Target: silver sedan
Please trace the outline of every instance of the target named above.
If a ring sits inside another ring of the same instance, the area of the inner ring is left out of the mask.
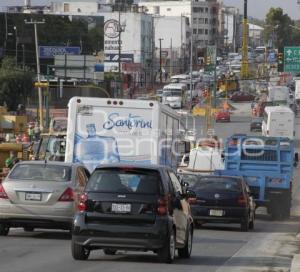
[[[4,181],[0,185],[0,235],[7,235],[9,231],[10,227],[23,227],[25,231],[32,231],[36,228],[45,228],[70,229],[74,213],[76,209],[79,198],[84,188],[89,176],[88,170],[81,165],[60,162],[29,161],[19,163],[14,167]]]

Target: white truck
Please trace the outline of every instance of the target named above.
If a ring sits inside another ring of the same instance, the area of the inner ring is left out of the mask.
[[[288,107],[284,106],[269,106],[271,107],[266,107],[264,111],[264,118],[262,124],[262,134],[263,136],[274,137],[287,137],[291,139],[294,139],[295,135],[295,115],[293,111]]]
[[[161,105],[158,101],[142,100],[135,100],[108,98],[97,98],[73,97],[69,102],[68,122],[65,161],[68,162],[78,162],[82,163],[87,167],[89,171],[93,171],[99,164],[120,162],[125,163],[152,164],[159,164],[166,165],[176,168],[178,164],[182,141],[180,140],[184,137],[179,115],[167,106]]]
[[[289,88],[286,86],[269,86],[268,89],[268,97],[267,101],[270,102],[282,102],[286,104],[289,102]]]
[[[178,83],[174,83],[166,85],[163,88],[162,100],[162,104],[170,106],[172,108],[182,108],[183,106],[186,102],[186,92],[187,88],[186,84]]]

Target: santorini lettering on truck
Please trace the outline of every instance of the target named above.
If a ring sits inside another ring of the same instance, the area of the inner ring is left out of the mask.
[[[115,127],[126,127],[130,130],[133,128],[147,128],[152,129],[152,121],[148,121],[143,119],[140,116],[134,115],[130,113],[128,116],[124,117],[120,117],[119,113],[112,113],[108,116],[108,120],[103,124],[103,128],[107,130],[111,130]]]

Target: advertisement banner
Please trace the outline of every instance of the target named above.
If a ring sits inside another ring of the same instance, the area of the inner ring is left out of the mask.
[[[53,58],[57,55],[80,55],[81,51],[80,47],[73,47],[55,46],[39,46],[39,57],[42,59],[49,59]]]

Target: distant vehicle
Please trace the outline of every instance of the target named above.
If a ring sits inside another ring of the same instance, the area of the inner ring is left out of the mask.
[[[29,161],[17,163],[10,173],[0,185],[0,235],[7,235],[10,228],[19,227],[23,227],[25,231],[32,231],[36,228],[40,228],[71,229],[71,226],[76,207],[78,203],[78,197],[83,191],[89,176],[89,172],[82,165],[59,162]]]
[[[250,129],[251,133],[252,131],[256,131],[261,132],[262,130],[262,126],[263,118],[257,117],[253,118],[252,119],[250,125]]]
[[[261,55],[266,54],[267,48],[268,47],[263,46],[259,46],[255,48],[254,51],[257,55]]]
[[[162,104],[170,106],[172,108],[181,108],[185,105],[186,101],[186,92],[187,88],[186,84],[178,83],[172,83],[174,84],[169,84],[163,87]]]
[[[247,93],[241,92],[237,92],[233,94],[228,98],[232,101],[235,102],[246,102],[253,101],[255,99],[255,95],[254,95]]]
[[[169,167],[155,166],[117,165],[99,166],[93,173],[89,180],[84,193],[80,198],[79,211],[75,216],[72,235],[72,255],[75,260],[86,260],[89,256],[91,250],[103,249],[105,254],[114,255],[117,250],[152,251],[156,253],[161,262],[170,263],[174,260],[176,248],[180,258],[189,258],[192,252],[193,234],[194,226],[187,198],[196,196],[193,192],[187,191],[186,185],[182,185],[173,171]]]
[[[289,93],[290,89],[286,86],[269,86],[268,89],[268,96],[267,101],[270,102],[280,102],[284,104],[287,104],[289,100]]]
[[[230,122],[231,118],[230,120],[230,112],[225,110],[219,110],[221,111],[217,111],[215,114],[215,121],[218,122]]]
[[[184,175],[181,177],[184,182],[189,180],[189,188],[196,194],[196,198],[189,198],[189,202],[191,206],[192,215],[196,225],[201,225],[205,223],[238,223],[241,227],[241,231],[247,231],[254,228],[255,212],[255,203],[251,195],[250,189],[243,179],[239,177],[221,176],[199,176],[192,181],[191,179],[185,179]]]
[[[175,75],[170,78],[170,83],[179,83],[183,80],[186,80],[190,78],[190,75],[188,74],[178,74],[180,75]]]
[[[274,106],[270,107],[265,107],[264,114],[264,116],[262,124],[262,134],[263,136],[272,137],[287,137],[291,139],[294,139],[295,135],[295,115],[294,113],[289,107],[285,106]]]

